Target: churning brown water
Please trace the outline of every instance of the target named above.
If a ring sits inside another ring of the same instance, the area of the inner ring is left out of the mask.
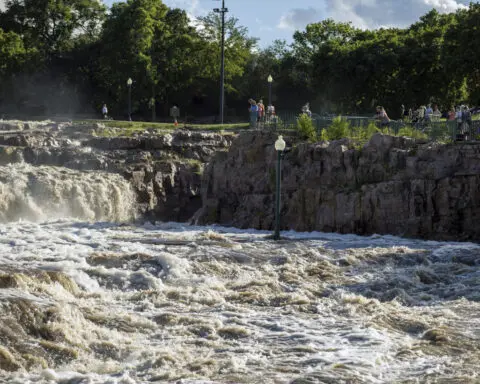
[[[3,222],[0,226],[0,383],[122,384],[179,382],[184,383],[478,383],[480,379],[480,246],[475,244],[430,242],[386,236],[359,237],[350,235],[286,233],[286,240],[276,242],[266,239],[266,233],[222,228],[190,227],[179,224],[135,225],[106,223],[132,216],[128,187],[122,180],[99,174],[84,174],[47,168],[25,169],[15,177],[0,171]],[[80,209],[69,207],[68,202],[77,198]],[[62,215],[81,219],[54,219]],[[93,180],[107,185],[93,187]],[[20,217],[38,222],[15,221]]]

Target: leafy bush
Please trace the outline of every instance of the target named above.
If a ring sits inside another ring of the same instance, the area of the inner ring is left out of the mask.
[[[328,140],[338,140],[349,136],[350,132],[350,125],[348,121],[344,119],[343,120],[341,116],[337,116],[339,117],[334,118],[332,124],[328,127],[322,132],[322,137]]]
[[[378,132],[380,132],[385,135],[389,135],[394,136],[395,134],[394,128],[393,130],[391,126],[384,126],[379,128],[378,127]]]
[[[317,140],[317,136],[315,127],[312,120],[309,116],[305,114],[301,114],[298,118],[296,128],[299,134],[301,139],[304,139],[309,141],[310,142],[314,142]]]
[[[370,121],[368,125],[362,125],[355,129],[352,138],[362,141],[368,141],[375,133],[379,132],[379,131],[375,123],[376,122]]]
[[[323,141],[324,142],[329,140],[328,135],[326,127],[325,129],[322,129],[320,136],[320,141]]]

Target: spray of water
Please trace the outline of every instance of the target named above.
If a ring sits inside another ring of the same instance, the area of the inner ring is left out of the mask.
[[[72,170],[47,166],[36,167],[26,164],[12,164],[0,167],[0,221],[5,222],[20,220],[41,221],[64,218],[73,218],[91,221],[127,221],[133,219],[135,212],[135,195],[129,183],[119,175],[99,172],[80,172]]]

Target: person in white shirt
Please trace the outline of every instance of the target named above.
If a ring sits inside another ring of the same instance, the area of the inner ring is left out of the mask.
[[[275,114],[275,108],[274,106],[270,104],[267,108],[267,121],[270,122],[274,120]]]
[[[106,104],[103,104],[102,109],[102,114],[105,120],[106,118],[107,120],[108,114],[108,109]]]

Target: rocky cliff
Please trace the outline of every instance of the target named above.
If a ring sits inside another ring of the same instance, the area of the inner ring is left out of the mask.
[[[296,144],[287,139],[289,150],[284,157],[281,196],[282,228],[303,231],[320,231],[365,234],[391,234],[436,239],[480,240],[480,144],[454,144],[420,143],[410,139],[377,134],[362,148],[347,140],[318,144]],[[275,162],[274,142],[277,136],[269,133],[242,133],[227,152],[218,153],[205,170],[202,189],[203,207],[198,217],[200,223],[218,223],[245,228],[272,229],[274,217]]]
[[[117,131],[107,132],[101,124],[93,123],[86,124],[9,122],[0,121],[0,165],[25,162],[34,165],[43,165],[61,167],[84,171],[106,171],[122,175],[132,184],[136,193],[140,216],[154,220],[173,221],[188,221],[201,206],[200,186],[204,165],[215,153],[227,150],[232,140],[232,136],[213,133],[181,130],[160,132],[153,129],[138,133],[131,137],[117,136]],[[110,137],[98,136],[99,133],[111,135]]]

